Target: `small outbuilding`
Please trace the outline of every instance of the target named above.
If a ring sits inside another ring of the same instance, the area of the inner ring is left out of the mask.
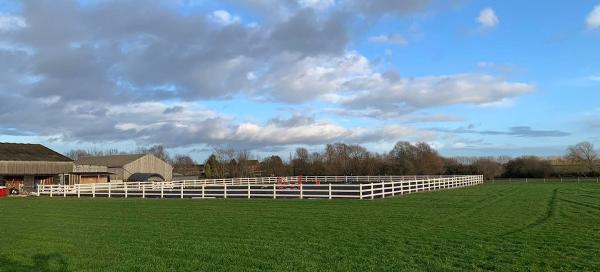
[[[204,166],[205,165],[199,164],[190,164],[188,165],[176,165],[174,166],[173,175],[173,180],[195,180],[200,179],[205,177]]]
[[[90,156],[82,157],[75,162],[76,165],[87,165],[102,166],[106,167],[106,171],[111,173],[110,177],[110,181],[130,181],[134,182],[141,181],[172,181],[172,177],[173,167],[168,163],[151,154],[136,154],[132,155],[121,155],[99,156]]]

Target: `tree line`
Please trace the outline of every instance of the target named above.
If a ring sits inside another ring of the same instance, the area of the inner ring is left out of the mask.
[[[564,176],[598,176],[600,172],[600,162],[598,153],[590,142],[583,142],[569,147],[565,155],[558,159],[564,167],[560,168],[547,159],[534,156],[525,156],[514,158],[504,157],[464,157],[444,158],[432,147],[425,142],[413,143],[399,140],[389,152],[383,153],[372,152],[360,145],[340,143],[327,144],[320,152],[298,147],[287,161],[275,154],[259,160],[247,149],[217,149],[203,162],[205,178],[217,178],[302,175],[307,176],[334,175],[344,176],[385,175],[483,175],[487,179],[502,177],[507,178],[542,178]],[[172,164],[175,168],[199,164],[189,156],[178,154],[172,157],[162,145],[156,145],[148,148],[139,148],[132,153],[150,153]],[[95,151],[72,150],[66,155],[76,160],[79,156],[127,154],[117,150]]]

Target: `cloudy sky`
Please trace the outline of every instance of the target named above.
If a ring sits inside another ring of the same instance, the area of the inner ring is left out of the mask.
[[[587,140],[600,145],[600,2],[596,0],[561,1],[367,0],[173,0],[155,1],[49,0],[23,1],[1,0],[0,11],[0,142],[40,142],[63,152],[73,148],[133,150],[139,146],[163,144],[174,153],[186,153],[201,161],[215,147],[236,147],[252,149],[258,154],[286,154],[300,145],[314,150],[333,142],[360,143],[377,152],[387,152],[397,140],[429,142],[444,155],[560,155],[568,145]]]

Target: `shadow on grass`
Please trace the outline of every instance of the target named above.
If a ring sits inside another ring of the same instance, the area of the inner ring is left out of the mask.
[[[37,254],[31,257],[32,262],[24,262],[11,259],[3,255],[0,255],[0,271],[12,271],[16,272],[33,271],[56,272],[63,272],[72,271],[68,269],[68,264],[65,257],[60,254]]]

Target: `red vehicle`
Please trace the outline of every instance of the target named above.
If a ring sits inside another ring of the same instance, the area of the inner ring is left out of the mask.
[[[0,198],[5,197],[8,195],[8,189],[6,187],[2,186],[0,186]]]

